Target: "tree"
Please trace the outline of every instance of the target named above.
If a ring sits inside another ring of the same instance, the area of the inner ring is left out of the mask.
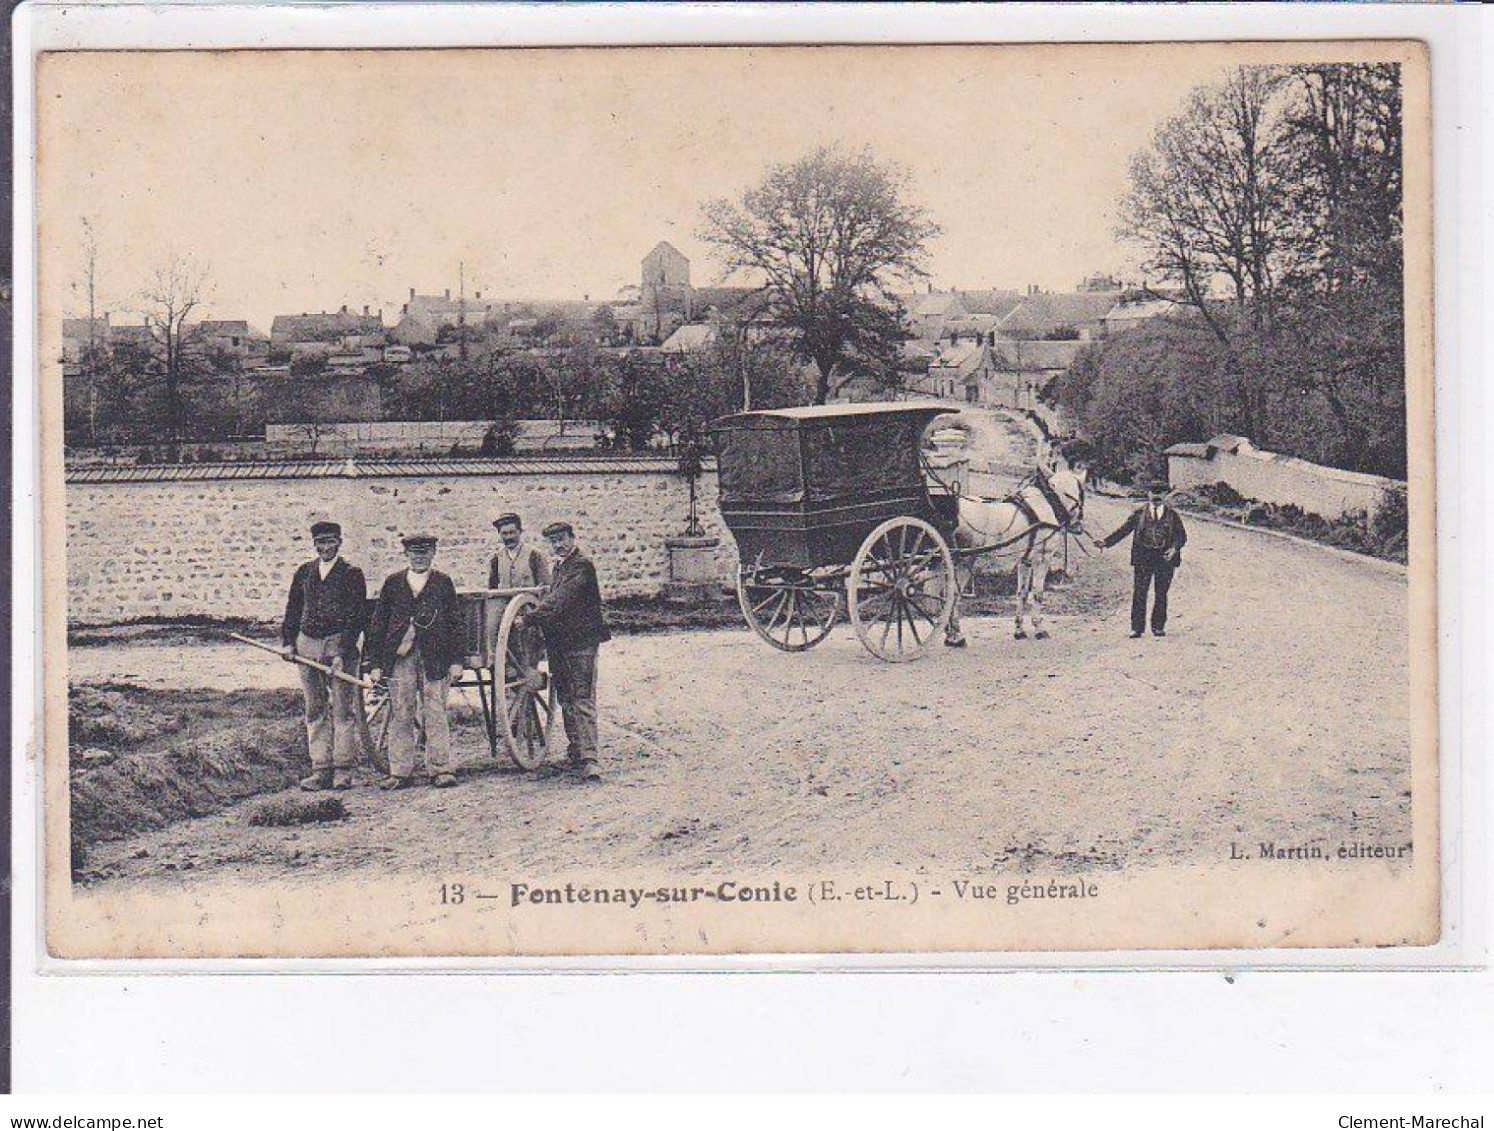
[[[700,237],[719,250],[729,276],[740,272],[762,280],[770,321],[791,334],[796,350],[817,367],[814,403],[823,403],[853,378],[883,369],[904,335],[891,286],[921,278],[928,244],[941,231],[919,207],[904,200],[909,177],[898,166],[879,163],[868,149],[849,157],[836,148],[821,148],[793,163],[771,167],[758,187],[747,190],[738,203],[718,199],[705,206]]]
[[[1159,380],[1196,384],[1212,398],[1205,415],[1188,417],[1163,408],[1190,400],[1180,389],[1153,404],[1142,397],[1123,407],[1164,414],[1151,420],[1174,439],[1203,439],[1195,432],[1167,433],[1166,428],[1211,428],[1242,433],[1261,445],[1352,469],[1402,476],[1405,468],[1403,258],[1401,227],[1401,133],[1399,72],[1392,64],[1237,68],[1223,83],[1196,89],[1182,112],[1159,127],[1149,148],[1132,160],[1130,190],[1121,203],[1120,235],[1140,247],[1144,271],[1176,289],[1176,300],[1214,341],[1189,373],[1152,367]],[[1136,350],[1118,342],[1104,349],[1124,358]]]
[[[183,412],[182,386],[197,355],[198,335],[188,320],[205,300],[209,289],[207,270],[185,257],[172,256],[165,265],[157,268],[141,294],[143,306],[141,313],[149,334],[154,365],[161,378],[164,396],[165,431],[168,444],[174,448],[182,438]]]

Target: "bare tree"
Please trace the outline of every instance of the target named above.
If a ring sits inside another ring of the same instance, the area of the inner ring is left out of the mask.
[[[1144,269],[1156,277],[1180,285],[1188,303],[1207,319],[1212,317],[1213,282],[1227,279],[1238,305],[1268,300],[1273,287],[1283,219],[1279,163],[1268,121],[1271,103],[1284,78],[1275,68],[1251,67],[1234,70],[1223,84],[1196,89],[1183,113],[1165,122],[1154,134],[1151,148],[1132,158],[1130,190],[1122,202],[1119,235],[1139,246],[1145,255]],[[1221,337],[1225,331],[1217,320],[1210,325]]]
[[[1228,353],[1242,324],[1257,333],[1270,324],[1281,255],[1285,217],[1281,160],[1273,118],[1275,97],[1286,78],[1277,67],[1240,67],[1221,84],[1195,89],[1184,111],[1158,128],[1149,149],[1132,158],[1130,190],[1121,202],[1118,234],[1143,250],[1143,269],[1155,278],[1181,287],[1184,303],[1195,310]],[[1264,390],[1258,376],[1231,360],[1232,385],[1243,427],[1260,442],[1265,419]],[[1234,301],[1226,306],[1215,296],[1215,284],[1224,280]]]
[[[97,445],[99,404],[100,395],[98,385],[105,347],[98,334],[97,289],[97,277],[99,253],[99,242],[91,221],[85,216],[82,220],[84,261],[82,285],[86,292],[88,328],[88,337],[79,361],[79,371],[85,381],[88,401],[88,432],[90,445]]]
[[[879,370],[895,359],[902,328],[891,284],[923,277],[927,245],[940,231],[920,207],[906,202],[907,174],[895,165],[879,163],[868,149],[849,157],[837,149],[823,147],[795,162],[770,168],[760,185],[745,192],[738,204],[719,199],[706,205],[700,236],[723,254],[728,275],[742,273],[761,279],[773,323],[791,332],[797,350],[818,368],[814,402],[823,403],[855,376]]]
[[[149,281],[141,293],[142,306],[141,313],[151,340],[152,353],[162,381],[165,403],[167,441],[174,446],[180,442],[182,429],[182,383],[198,345],[196,329],[188,323],[191,316],[206,300],[210,289],[207,270],[185,257],[172,255],[166,264],[154,270]]]

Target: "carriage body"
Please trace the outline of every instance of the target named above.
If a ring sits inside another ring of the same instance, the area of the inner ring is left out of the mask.
[[[934,404],[873,404],[814,406],[744,413],[722,418],[713,427],[717,445],[720,512],[744,562],[814,569],[849,565],[869,534],[888,519],[910,515],[932,524],[947,536],[953,530],[955,498],[929,492],[921,451],[923,432],[931,420],[952,410]]]
[[[715,422],[720,512],[737,545],[739,561],[738,595],[746,621],[770,644],[785,651],[804,651],[824,639],[839,616],[842,599],[864,645],[882,659],[903,660],[922,655],[930,638],[947,623],[954,606],[954,574],[948,544],[956,524],[958,500],[952,493],[930,491],[923,436],[930,422],[952,408],[933,403],[874,403],[801,407],[736,414]],[[870,639],[863,621],[887,631]]]

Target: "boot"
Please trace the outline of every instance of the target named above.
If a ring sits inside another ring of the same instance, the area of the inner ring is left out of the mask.
[[[334,780],[334,773],[331,768],[314,770],[313,773],[300,781],[300,789],[307,791],[319,791],[333,788]]]

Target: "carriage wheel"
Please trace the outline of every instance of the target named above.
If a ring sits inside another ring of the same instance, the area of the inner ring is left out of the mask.
[[[772,567],[754,570],[744,566],[739,568],[736,588],[740,608],[747,622],[759,636],[775,648],[791,652],[801,652],[812,648],[827,636],[840,616],[840,596],[838,592],[816,587],[814,578],[804,571],[791,567]]]
[[[858,550],[847,585],[849,615],[859,639],[871,653],[888,662],[902,662],[920,658],[949,622],[958,592],[952,555],[944,539],[932,525],[915,517],[899,517],[885,521],[875,529]]]
[[[547,761],[551,736],[556,716],[556,695],[543,636],[535,626],[514,629],[514,620],[539,602],[533,594],[522,593],[507,601],[499,626],[491,671],[494,732],[491,736],[495,754],[500,736],[510,758],[522,769],[537,769]]]
[[[357,717],[359,736],[364,752],[372,766],[379,772],[386,775],[390,772],[388,753],[389,728],[391,713],[387,679],[369,689],[360,689],[359,713]]]

